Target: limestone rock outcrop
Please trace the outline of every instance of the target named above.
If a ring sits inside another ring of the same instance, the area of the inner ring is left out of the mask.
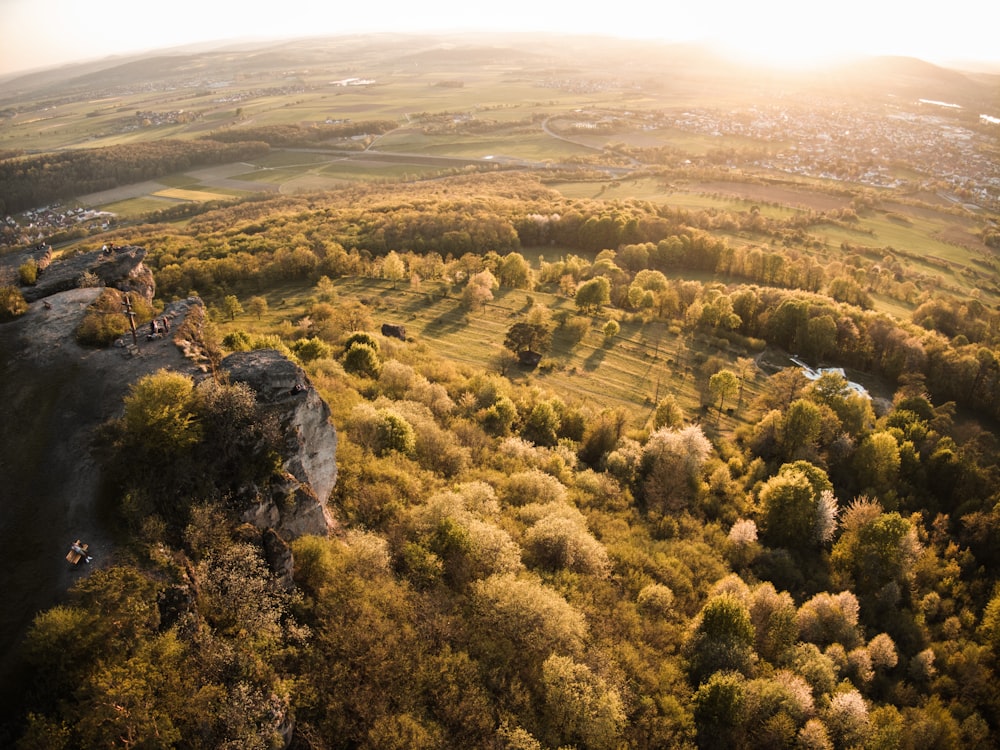
[[[203,339],[204,303],[196,297],[169,303],[159,315],[171,323],[168,334],[147,339],[145,329],[134,339],[128,334],[116,345],[99,349],[79,345],[74,333],[101,288],[80,286],[80,279],[154,298],[153,273],[142,263],[146,250],[128,246],[58,258],[46,247],[0,258],[0,282],[9,284],[28,257],[41,268],[36,285],[19,287],[29,305],[24,315],[0,324],[0,543],[8,559],[4,580],[10,606],[0,609],[0,681],[8,676],[14,653],[33,617],[64,593],[76,577],[63,560],[68,543],[79,537],[87,540],[95,554],[94,567],[115,564],[115,538],[102,491],[101,468],[93,453],[95,429],[122,412],[124,396],[139,378],[165,368],[199,380],[222,372],[251,386],[262,405],[273,413],[283,429],[282,476],[265,488],[247,488],[246,515],[258,530],[273,571],[289,583],[292,561],[287,542],[304,534],[330,534],[336,526],[325,504],[336,482],[336,432],[329,420],[330,410],[298,366],[275,351],[231,355],[219,366]]]
[[[336,431],[330,421],[330,409],[312,386],[303,370],[276,350],[256,350],[231,354],[222,361],[220,368],[234,382],[245,382],[256,394],[258,404],[277,417],[284,440],[283,481],[273,482],[268,496],[259,496],[243,514],[243,519],[261,528],[273,527],[287,541],[306,534],[326,535],[336,526],[326,504],[336,482],[337,469],[335,457],[337,438]]]
[[[4,264],[9,272],[27,260],[33,259],[39,268],[36,284],[20,286],[21,292],[27,302],[34,302],[56,294],[81,287],[81,279],[88,275],[89,283],[116,288],[121,291],[136,293],[151,301],[155,287],[151,270],[142,263],[147,252],[144,248],[136,246],[106,246],[108,249],[81,253],[53,260],[51,247],[43,246],[34,250],[9,256]]]

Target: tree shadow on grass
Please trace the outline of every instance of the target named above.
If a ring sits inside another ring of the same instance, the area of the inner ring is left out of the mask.
[[[610,347],[602,346],[594,349],[583,362],[583,369],[587,371],[594,371],[602,364],[608,353]]]
[[[435,334],[445,334],[454,332],[467,327],[469,320],[469,312],[459,305],[452,309],[430,319],[425,326],[426,330]]]

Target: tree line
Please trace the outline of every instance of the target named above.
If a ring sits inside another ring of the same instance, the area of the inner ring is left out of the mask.
[[[274,148],[313,147],[326,144],[331,141],[362,135],[379,135],[397,127],[397,122],[390,120],[365,120],[356,122],[318,123],[307,126],[293,125],[275,125],[229,129],[213,131],[207,138],[224,143],[263,142]]]

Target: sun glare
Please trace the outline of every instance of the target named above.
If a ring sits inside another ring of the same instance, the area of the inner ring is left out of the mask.
[[[815,35],[762,33],[755,33],[751,30],[747,30],[739,36],[713,40],[712,45],[723,56],[748,64],[782,69],[790,71],[806,70],[843,61],[862,53],[859,49],[835,40],[819,38]]]

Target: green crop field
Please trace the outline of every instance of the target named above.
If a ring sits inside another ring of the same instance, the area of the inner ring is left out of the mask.
[[[151,196],[140,197],[106,204],[101,209],[128,219],[138,217],[151,212],[158,211],[181,202],[180,200]]]

